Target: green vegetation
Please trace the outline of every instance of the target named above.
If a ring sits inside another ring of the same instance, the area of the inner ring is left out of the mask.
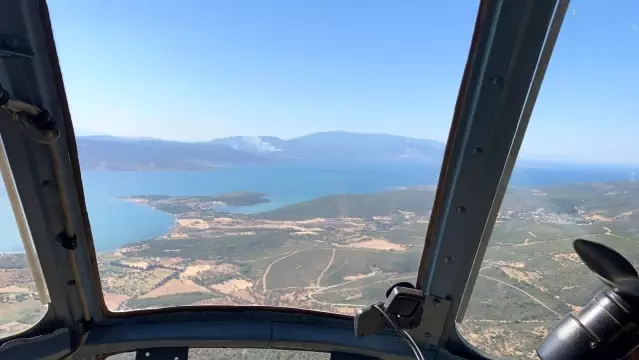
[[[265,198],[265,194],[259,192],[243,191],[239,191],[215,196],[178,196],[174,197],[165,195],[137,195],[126,198],[129,199],[143,200],[156,202],[161,205],[160,209],[164,211],[167,210],[173,210],[170,212],[175,212],[179,209],[188,211],[200,208],[205,209],[210,206],[218,204],[216,205],[241,206],[250,206],[259,204],[269,202],[269,199]]]
[[[189,359],[200,360],[218,360],[227,359],[250,360],[330,360],[330,354],[326,353],[319,353],[307,351],[277,350],[275,349],[189,349]]]
[[[328,196],[291,205],[255,215],[255,219],[280,220],[300,220],[318,218],[331,218],[348,217],[369,219],[375,216],[389,215],[398,210],[413,212],[419,215],[425,215],[431,209],[434,198],[434,190],[398,190],[380,193],[357,195],[342,195]]]
[[[232,273],[222,274],[211,271],[206,271],[199,274],[200,275],[192,280],[197,284],[203,286],[208,286],[218,284],[232,279],[238,277],[238,273]]]
[[[538,189],[513,187],[508,189],[502,205],[502,211],[534,211],[540,209],[549,212],[572,214],[577,212],[576,207],[585,211],[600,211],[607,216],[615,216],[628,211],[639,209],[639,183],[623,182],[616,183],[572,184],[564,184],[545,187]],[[398,190],[372,194],[327,196],[295,204],[282,208],[258,214],[255,218],[275,220],[299,220],[320,217],[330,218],[343,217],[371,218],[375,216],[390,215],[396,210],[408,211],[420,215],[425,215],[431,209],[434,199],[434,191],[427,189],[412,189],[408,190]]]
[[[384,274],[371,275],[365,278],[358,280],[346,282],[329,290],[313,295],[314,299],[322,302],[331,303],[361,305],[367,305],[379,301],[384,298],[387,290],[392,285],[401,281],[413,281],[416,276],[416,272],[411,274],[403,274],[403,276]]]
[[[189,305],[199,301],[215,298],[210,293],[196,292],[188,293],[175,294],[150,298],[140,298],[128,300],[126,306],[133,309],[141,309],[151,307],[161,307],[180,306]]]
[[[230,206],[248,206],[269,202],[268,198],[265,198],[265,194],[257,192],[240,191],[238,192],[234,192],[212,197],[210,200],[221,201],[225,203]]]
[[[425,239],[427,223],[417,223],[415,224],[410,224],[402,226],[394,226],[390,229],[381,231],[377,230],[371,231],[365,231],[361,234],[375,238],[383,238],[398,244],[422,246]]]
[[[170,254],[172,256],[178,254],[172,251],[179,251],[179,257],[195,260],[197,259],[206,260],[211,260],[216,259],[229,261],[238,258],[247,258],[256,257],[267,249],[281,248],[287,240],[291,237],[287,232],[281,231],[264,231],[248,236],[240,235],[231,235],[222,237],[195,239],[184,239],[179,241],[171,240],[151,240],[139,243],[136,245],[149,245],[126,254],[129,256],[142,257],[165,257]]]
[[[0,269],[23,269],[28,267],[28,265],[25,254],[0,254]]]
[[[0,302],[0,314],[2,314],[0,325],[4,323],[13,321],[25,324],[36,324],[42,317],[46,310],[37,299],[27,299],[16,304],[6,303]]]
[[[639,182],[608,182],[606,183],[574,183],[554,185],[536,189],[514,187],[509,189],[502,205],[502,210],[532,211],[541,208],[548,212],[575,213],[577,208],[590,212],[597,212],[607,216],[616,216],[624,212],[639,209]]]
[[[417,271],[421,254],[418,250],[406,253],[382,251],[375,252],[367,250],[337,250],[332,267],[325,274],[323,284],[327,285],[331,285],[343,283],[345,277],[349,276],[364,275],[376,272],[387,273],[408,273]]]
[[[217,296],[216,303],[296,306],[318,310],[351,313],[356,307],[383,299],[387,287],[399,281],[414,281],[419,266],[434,193],[426,189],[410,189],[362,195],[342,195],[323,197],[258,214],[244,215],[217,212],[218,202],[264,195],[255,193],[240,193],[200,197],[139,196],[136,201],[175,214],[182,220],[171,232],[160,238],[129,245],[117,253],[98,256],[103,286],[120,309],[186,305]],[[623,253],[635,263],[639,262],[639,183],[567,184],[537,188],[511,188],[506,195],[479,271],[479,275],[460,330],[472,343],[505,356],[528,357],[545,333],[563,315],[584,305],[602,285],[585,267],[573,252],[572,243],[575,238],[585,238],[604,243]],[[22,256],[2,255],[0,259],[7,285],[24,287],[28,281],[21,273],[26,264]],[[161,284],[192,292],[149,298],[140,298]],[[263,350],[243,351],[238,358],[270,358]],[[212,350],[209,358],[237,356],[222,350]],[[30,314],[15,311],[12,319],[25,319]],[[7,295],[7,301],[18,301],[15,295]],[[296,352],[294,358],[306,358]]]
[[[323,249],[324,250],[316,250],[299,252],[280,261],[273,265],[270,272],[268,288],[280,288],[306,286],[315,286],[318,278],[329,263],[332,251]]]

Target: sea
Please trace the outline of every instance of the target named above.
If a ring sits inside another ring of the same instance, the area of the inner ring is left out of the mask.
[[[248,207],[224,208],[228,212],[258,213],[323,196],[337,194],[364,194],[401,188],[437,184],[441,167],[433,165],[360,165],[310,164],[282,165],[268,164],[225,168],[209,171],[83,171],[82,176],[91,226],[97,251],[112,251],[123,245],[163,235],[173,227],[175,220],[173,216],[145,206],[125,201],[120,198],[135,195],[216,195],[236,191],[253,191],[265,193],[270,202]],[[516,168],[510,181],[510,186],[539,186],[557,183],[576,182],[634,180],[634,169],[627,167],[599,166],[537,166]],[[0,247],[0,252],[22,252],[22,244],[6,193],[3,186],[0,195],[0,229],[4,229]]]

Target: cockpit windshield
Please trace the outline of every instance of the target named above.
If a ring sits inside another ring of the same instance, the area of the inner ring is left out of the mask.
[[[53,27],[76,133],[88,209],[104,298],[111,312],[186,305],[261,305],[297,307],[348,314],[376,300],[394,281],[415,281],[454,106],[471,39],[478,4],[402,3],[242,1],[238,2],[188,2],[177,8],[171,3],[127,2],[126,13],[119,2],[74,4],[54,2],[50,6]]]

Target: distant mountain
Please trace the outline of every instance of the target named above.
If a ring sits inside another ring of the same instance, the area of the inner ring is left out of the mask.
[[[234,136],[225,138],[216,139],[209,142],[213,144],[224,145],[231,147],[233,149],[256,154],[264,154],[278,152],[283,150],[277,146],[286,141],[275,137],[271,137],[263,136],[265,137],[251,136]]]
[[[321,132],[307,135],[286,140],[269,136],[238,136],[193,143],[160,140],[149,138],[126,138],[113,136],[97,135],[77,138],[82,168],[97,170],[203,170],[233,164],[310,161],[315,162],[332,162],[347,163],[351,162],[384,163],[410,162],[415,163],[441,163],[445,144],[437,141],[384,134],[369,134],[342,132]]]
[[[289,143],[298,148],[298,151],[308,157],[332,157],[336,159],[345,158],[363,161],[389,161],[393,162],[402,161],[411,161],[441,163],[445,146],[443,142],[383,134],[363,134],[343,132],[322,132],[291,139]]]
[[[77,142],[80,161],[82,168],[92,170],[202,170],[218,168],[227,164],[242,164],[268,161],[268,159],[258,157],[249,153],[235,150],[227,146],[208,143],[192,143],[155,140],[138,140],[124,141],[120,139],[113,139],[97,140],[90,138],[77,137]]]
[[[286,140],[275,137],[262,136],[258,137],[232,137],[213,140],[211,143],[228,145],[234,149],[278,159],[350,162],[348,161],[369,162],[441,162],[444,149],[444,143],[433,140],[421,139],[385,134],[366,134],[334,131],[328,132],[315,133]]]
[[[79,136],[84,139],[95,140],[111,141],[126,142],[132,142],[146,140],[153,140],[162,141],[158,139],[151,137],[125,137],[109,135],[88,135],[84,136]]]

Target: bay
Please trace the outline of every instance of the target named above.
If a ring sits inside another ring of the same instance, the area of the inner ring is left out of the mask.
[[[436,184],[441,169],[437,165],[358,165],[354,166],[333,164],[289,165],[270,164],[266,165],[236,167],[211,171],[169,172],[110,172],[83,171],[82,175],[91,226],[97,251],[110,251],[125,244],[157,237],[167,232],[174,224],[173,216],[150,208],[117,199],[121,197],[137,195],[168,195],[173,196],[196,195],[215,195],[236,191],[255,191],[265,193],[270,202],[250,207],[226,208],[225,211],[254,213],[266,211],[294,203],[332,194],[370,193],[404,187]],[[568,182],[628,180],[633,170],[628,168],[602,167],[549,167],[545,168],[517,168],[510,182],[514,186],[529,186]],[[21,251],[22,247],[8,199],[5,193],[0,195],[0,228],[4,230],[4,238],[0,243],[0,251]]]

